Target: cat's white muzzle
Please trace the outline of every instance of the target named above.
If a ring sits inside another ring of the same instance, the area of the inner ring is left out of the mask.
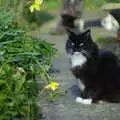
[[[87,58],[79,52],[75,52],[74,54],[70,56],[72,67],[72,68],[77,66],[81,66],[80,67],[86,63],[87,62]]]

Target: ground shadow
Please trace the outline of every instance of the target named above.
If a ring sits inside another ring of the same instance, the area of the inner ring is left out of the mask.
[[[47,12],[48,11],[41,11],[43,10],[39,11],[36,11],[31,13],[27,8],[25,11],[24,9],[23,15],[26,20],[30,23],[35,23],[39,25],[41,25],[49,21],[54,19],[55,17],[56,16],[52,14]]]
[[[116,103],[120,103],[120,90],[118,91],[113,91],[112,93],[108,94],[104,95],[106,96],[101,97],[101,99],[100,99],[97,101],[94,103],[98,103],[99,101],[99,100],[102,101],[100,100],[107,102]],[[72,97],[75,99],[76,97],[80,97],[81,92],[78,86],[79,85],[72,85],[69,89]]]
[[[43,24],[49,21],[54,19],[55,17],[55,16],[45,11],[41,11],[35,14],[38,14],[36,16],[36,20],[42,24]]]

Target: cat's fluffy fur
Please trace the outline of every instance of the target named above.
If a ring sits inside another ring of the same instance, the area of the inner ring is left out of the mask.
[[[66,49],[67,53],[70,57],[71,63],[71,70],[73,74],[76,78],[80,80],[79,83],[80,88],[82,92],[81,94],[81,98],[78,99],[83,102],[90,100],[88,103],[94,102],[99,100],[104,99],[104,97],[116,91],[120,90],[120,62],[117,56],[115,55],[111,52],[103,49],[104,50],[99,50],[97,46],[93,41],[90,34],[90,30],[80,34],[76,34],[73,32],[69,31],[69,37],[66,43]]]

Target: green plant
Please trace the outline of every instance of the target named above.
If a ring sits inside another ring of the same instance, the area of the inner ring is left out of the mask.
[[[14,20],[23,28],[27,30],[27,31],[32,30],[45,23],[49,21],[54,19],[56,17],[52,14],[49,13],[51,12],[47,12],[51,9],[47,8],[51,6],[52,9],[54,7],[50,5],[49,6],[49,1],[51,4],[51,2],[56,5],[59,6],[58,0],[56,1],[58,2],[54,2],[54,0],[48,1],[48,2],[45,0],[40,8],[41,8],[39,12],[39,10],[34,10],[34,12],[32,12],[30,11],[30,7],[32,4],[33,2],[33,5],[35,0],[8,0],[2,1],[4,0],[0,0],[0,7],[2,7],[6,9],[10,9],[8,10],[13,11],[14,17],[15,19]],[[57,7],[56,8],[57,10]]]
[[[43,8],[49,10],[57,10],[61,8],[61,4],[60,6],[61,2],[60,0],[53,1],[55,0],[44,0]]]
[[[85,1],[85,5],[88,9],[89,8],[99,7],[105,3],[105,0],[99,0],[101,1],[95,0],[87,0]]]
[[[35,79],[35,75],[40,75],[41,79],[46,80],[46,82],[52,78],[48,75],[48,71],[51,65],[51,60],[56,51],[52,46],[51,44],[42,40],[34,38],[30,36],[28,36],[26,32],[20,28],[19,27],[18,25],[13,22],[13,16],[11,12],[5,11],[2,9],[0,9],[0,120],[15,120],[19,119],[24,120],[36,120],[37,118],[37,112],[36,99],[38,90],[37,89],[37,85]]]

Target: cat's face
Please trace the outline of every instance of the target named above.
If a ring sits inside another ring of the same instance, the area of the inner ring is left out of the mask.
[[[88,59],[94,58],[98,51],[96,44],[92,41],[90,33],[90,30],[89,30],[85,32],[80,34],[76,34],[74,33],[69,31],[69,37],[66,43],[66,50],[69,55],[71,58],[72,65],[73,67],[78,65],[80,66],[86,63]]]
[[[69,34],[69,37],[66,43],[66,50],[68,54],[72,55],[76,52],[79,52],[85,54],[86,53],[87,55],[87,52],[90,52],[92,48],[91,48],[93,44],[90,34],[90,30],[87,31],[81,34],[75,34],[74,32],[70,32],[70,30],[68,34]]]

